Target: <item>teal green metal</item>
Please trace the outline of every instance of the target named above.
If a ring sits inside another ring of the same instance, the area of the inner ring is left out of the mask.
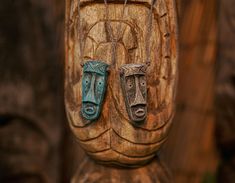
[[[84,63],[83,67],[82,88],[82,104],[81,113],[84,118],[91,121],[98,119],[100,115],[102,108],[103,101],[104,99],[107,86],[107,80],[108,72],[107,70],[109,65],[101,61],[88,61]]]

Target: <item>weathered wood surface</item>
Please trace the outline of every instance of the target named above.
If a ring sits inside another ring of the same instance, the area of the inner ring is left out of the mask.
[[[221,183],[223,182],[230,183],[234,182],[235,178],[235,53],[235,16],[234,12],[235,2],[234,0],[225,0],[219,2],[219,22],[218,24],[219,32],[218,39],[219,37],[218,45],[219,43],[218,56],[217,76],[216,85],[216,132],[217,142],[221,157],[221,162],[218,173],[218,182]]]
[[[151,1],[136,2],[134,1],[128,1],[124,9],[124,1],[108,1],[106,6],[103,2],[97,1],[81,1],[78,8],[78,1],[67,0],[66,15],[66,65],[65,100],[68,118],[73,132],[79,140],[81,145],[92,158],[107,164],[113,164],[125,166],[140,166],[146,163],[154,157],[157,150],[166,139],[174,112],[174,100],[177,72],[177,49],[176,18],[175,5],[173,0],[159,0],[153,7],[151,12]],[[133,63],[140,63],[144,64],[150,61],[150,65],[147,70],[148,112],[147,118],[143,125],[136,127],[131,124],[126,109],[125,100],[122,94],[119,72],[119,68],[124,64]],[[108,78],[108,86],[100,118],[96,121],[87,123],[80,115],[82,97],[81,88],[81,82],[82,70],[81,63],[86,62],[88,60],[102,60],[110,65],[110,72]]]
[[[60,57],[63,52],[62,47],[58,48],[56,43],[60,43],[63,39],[63,32],[59,32],[57,28],[57,12],[54,8],[52,1],[44,0],[37,1],[31,0],[24,0],[20,1],[1,1],[0,12],[0,99],[0,183],[59,183],[60,157],[59,159],[62,125],[63,114],[62,93],[63,89],[62,64],[63,57]]]
[[[214,96],[214,86],[215,64],[217,45],[216,47],[217,37],[217,18],[216,7],[217,1],[211,0],[197,1],[199,0],[180,0],[178,4],[180,9],[179,24],[179,42],[180,46],[179,65],[179,85],[178,83],[176,114],[173,122],[173,126],[165,146],[160,155],[171,171],[172,170],[174,182],[179,183],[201,183],[206,174],[215,174],[217,167],[218,158],[216,153],[214,129],[215,129],[214,104],[213,94]]]
[[[89,183],[93,182],[100,183],[151,183],[170,183],[175,181],[172,181],[171,176],[167,170],[167,169],[157,158],[155,159],[149,164],[145,166],[135,169],[120,168],[108,167],[95,163],[95,162],[87,157],[81,162],[81,163],[79,168],[71,183]]]

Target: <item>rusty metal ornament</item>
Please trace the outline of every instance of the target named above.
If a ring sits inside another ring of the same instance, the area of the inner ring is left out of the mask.
[[[96,120],[99,116],[102,109],[103,100],[105,95],[107,84],[106,82],[107,78],[107,72],[108,64],[105,63],[100,61],[87,61],[83,66],[82,88],[82,102],[81,113],[84,118],[88,120]]]
[[[120,69],[120,73],[121,83],[123,95],[125,99],[126,109],[128,113],[129,117],[134,124],[134,125],[138,125],[145,120],[145,119],[147,115],[147,91],[146,72],[147,66],[144,64],[125,64],[127,65],[123,65]]]

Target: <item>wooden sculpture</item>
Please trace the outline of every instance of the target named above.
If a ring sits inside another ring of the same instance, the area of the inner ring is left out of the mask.
[[[123,95],[125,99],[126,107],[130,120],[134,122],[136,122],[132,124],[135,125],[142,121],[146,118],[147,112],[147,106],[146,108],[147,102],[147,97],[146,76],[146,65],[142,64],[127,64],[122,67],[120,72],[122,89],[123,91]]]
[[[177,41],[175,0],[136,0],[114,1],[66,0],[66,59],[65,68],[66,72],[65,87],[65,104],[70,127],[83,148],[89,156],[98,162],[103,164],[127,167],[139,167],[144,165],[154,158],[161,145],[165,142],[171,125],[174,112],[174,103],[177,74]],[[89,78],[86,82],[87,66],[91,67]],[[102,72],[98,71],[99,67],[103,67]],[[102,79],[100,84],[97,79]],[[89,98],[88,102],[85,98]]]
[[[107,85],[106,80],[107,74],[107,70],[108,64],[97,61],[88,61],[83,66],[84,70],[83,68],[82,89],[82,102],[81,113],[83,117],[89,121],[90,121],[94,120],[98,118],[102,109],[102,105]]]

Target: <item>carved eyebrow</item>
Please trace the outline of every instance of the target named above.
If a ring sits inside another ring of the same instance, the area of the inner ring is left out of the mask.
[[[137,75],[141,76],[145,76],[145,74],[141,73],[131,73],[133,74],[129,74],[125,75],[125,77],[136,76]]]
[[[105,73],[103,73],[95,71],[88,70],[84,70],[84,73],[88,73],[93,74],[93,73],[98,75],[101,76],[105,76]]]
[[[133,75],[126,75],[128,76],[124,76],[128,79],[129,78],[133,78],[135,76]]]
[[[84,73],[93,73],[90,71],[84,70]]]

